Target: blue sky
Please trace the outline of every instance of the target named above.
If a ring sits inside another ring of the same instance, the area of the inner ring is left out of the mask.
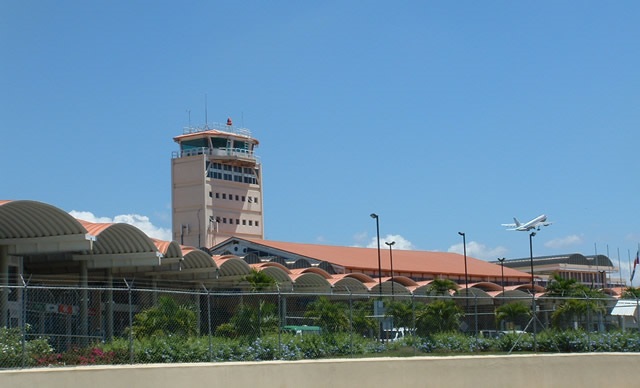
[[[608,252],[616,263],[619,249],[624,271],[628,273],[628,255],[634,256],[640,240],[638,164],[640,109],[640,23],[640,2],[554,1],[527,2],[493,1],[320,2],[148,1],[85,2],[7,1],[0,3],[0,124],[4,138],[0,145],[0,198],[37,200],[96,219],[132,222],[160,237],[170,230],[170,156],[177,147],[172,140],[187,124],[204,125],[206,94],[209,122],[223,122],[230,116],[236,125],[248,127],[261,143],[259,152],[263,165],[266,239],[337,245],[371,245],[375,236],[375,223],[368,214],[378,212],[382,237],[396,240],[400,248],[462,252],[459,231],[466,232],[469,255],[484,259],[529,257],[528,234],[506,231],[500,225],[517,216],[522,222],[545,212],[554,223],[534,237],[534,255]]]

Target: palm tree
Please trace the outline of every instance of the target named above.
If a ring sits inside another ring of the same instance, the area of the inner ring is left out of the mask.
[[[447,300],[440,300],[420,307],[416,313],[416,329],[418,334],[423,336],[432,333],[454,331],[458,330],[463,312],[453,301]]]
[[[249,284],[251,292],[257,292],[265,290],[270,288],[276,284],[276,280],[272,277],[265,273],[254,268],[252,268],[250,274],[244,276],[241,280],[247,281]]]
[[[395,327],[400,327],[413,328],[413,319],[414,313],[413,308],[411,302],[397,301],[392,301],[387,304],[386,310],[386,317],[393,317],[393,323]]]
[[[349,327],[349,319],[344,304],[331,302],[328,298],[322,296],[310,304],[304,316],[308,318],[314,318],[325,334],[330,334],[343,331],[348,331]]]
[[[639,299],[640,297],[640,287],[634,287],[630,286],[624,289],[621,297],[624,299]]]
[[[372,317],[373,305],[372,299],[367,301],[358,301],[353,304],[352,313],[352,330],[355,332],[365,336],[372,336],[378,326],[376,319]]]
[[[172,297],[166,296],[161,296],[158,300],[157,305],[142,311],[134,317],[133,331],[137,337],[147,337],[172,334],[184,336],[195,335],[197,332],[197,324],[196,315],[193,306],[183,305],[179,305]]]
[[[548,284],[546,290],[547,292],[546,297],[565,298],[559,300],[559,303],[551,315],[552,323],[557,327],[571,327],[572,322],[575,327],[585,316],[587,319],[593,314],[602,314],[605,310],[605,304],[603,300],[606,296],[602,291],[597,290],[593,290],[584,284],[578,283],[576,279],[564,279],[558,274],[554,274]]]
[[[502,321],[508,322],[515,323],[525,318],[528,318],[531,314],[531,310],[529,306],[522,302],[511,302],[513,303],[508,303],[501,306],[496,309],[496,319],[498,326]]]
[[[449,291],[456,290],[459,288],[458,284],[453,281],[449,279],[441,278],[437,278],[432,280],[426,288],[427,293],[431,295],[438,295],[442,296],[446,295],[450,295]]]

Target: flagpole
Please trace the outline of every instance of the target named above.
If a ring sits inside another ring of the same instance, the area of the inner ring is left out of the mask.
[[[617,253],[619,269],[619,277],[620,281],[624,281],[624,285],[626,288],[626,278],[625,280],[622,276],[621,262],[620,257],[620,251],[618,246],[617,249]],[[621,285],[622,287],[622,284]]]
[[[630,249],[628,249],[628,266],[629,272],[631,275],[631,266],[630,253]],[[632,287],[632,283],[630,279],[630,282],[629,287]]]

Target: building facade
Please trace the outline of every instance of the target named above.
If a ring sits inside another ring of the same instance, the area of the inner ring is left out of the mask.
[[[259,143],[247,129],[234,127],[230,118],[226,125],[220,124],[207,125],[203,128],[185,128],[182,135],[174,137],[174,141],[179,144],[179,150],[172,154],[172,225],[173,239],[183,245],[209,248],[233,236],[248,238],[264,238],[262,180],[261,165],[255,151]]]

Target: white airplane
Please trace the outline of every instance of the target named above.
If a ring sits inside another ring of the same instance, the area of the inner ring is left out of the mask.
[[[547,226],[553,223],[547,221],[547,216],[543,214],[525,223],[520,223],[514,216],[514,224],[503,224],[501,225],[510,228],[506,230],[524,231],[528,231],[534,229],[540,230],[541,226]]]

